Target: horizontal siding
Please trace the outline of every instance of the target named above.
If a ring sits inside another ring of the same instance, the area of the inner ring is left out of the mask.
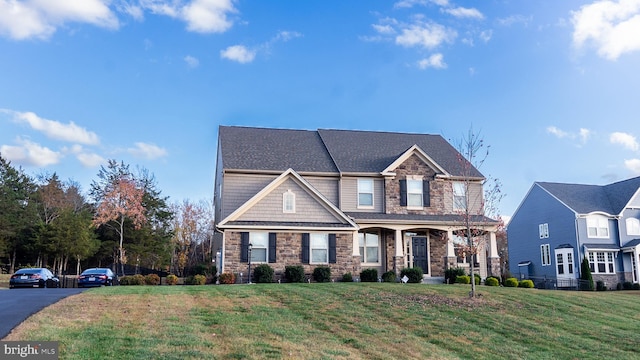
[[[357,207],[358,196],[357,187],[358,177],[344,177],[342,180],[342,210],[346,212],[371,212],[382,213],[384,208],[384,179],[380,178],[374,178],[374,205],[373,209],[362,209]]]
[[[337,177],[332,178],[330,177],[309,177],[305,176],[304,179],[310,183],[314,188],[330,201],[333,205],[338,206],[339,193],[338,190],[339,186],[339,182]]]
[[[323,206],[318,201],[315,197],[310,194],[294,180],[288,179],[253,206],[241,216],[238,220],[245,221],[273,221],[306,222],[335,223],[339,220]],[[295,194],[296,209],[295,213],[283,213],[283,194],[289,190]]]
[[[242,205],[276,178],[276,176],[270,175],[258,175],[236,174],[224,174],[222,209],[222,218],[226,217]]]

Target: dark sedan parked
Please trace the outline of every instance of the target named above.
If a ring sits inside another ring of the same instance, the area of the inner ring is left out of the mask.
[[[49,270],[45,268],[24,268],[19,270],[10,277],[10,288],[23,287],[55,288],[60,287],[59,279]]]
[[[78,287],[103,286],[112,286],[114,283],[114,273],[108,268],[91,268],[82,272],[78,279]]]

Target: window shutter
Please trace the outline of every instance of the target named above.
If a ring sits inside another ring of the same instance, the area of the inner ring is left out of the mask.
[[[243,262],[248,262],[248,251],[249,237],[249,233],[247,232],[241,232],[241,242],[240,257],[240,261]]]
[[[276,261],[276,240],[277,236],[276,233],[269,233],[269,257],[268,262],[271,263],[275,263]]]
[[[310,238],[309,233],[303,233],[302,236],[302,250],[301,259],[303,264],[309,264],[310,240]]]
[[[329,234],[328,240],[329,242],[329,263],[336,263],[336,257],[337,259],[336,252],[336,234]]]
[[[430,183],[428,180],[424,180],[423,183],[423,206],[426,207],[430,207]]]
[[[400,189],[400,206],[407,206],[407,184],[406,180],[401,180],[399,181]]]

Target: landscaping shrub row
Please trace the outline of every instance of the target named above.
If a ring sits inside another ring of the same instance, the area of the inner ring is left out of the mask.
[[[303,266],[299,265],[285,266],[284,277],[284,282],[297,283],[308,282],[312,280],[315,282],[332,282],[331,269],[327,266],[317,266],[313,271],[309,278],[305,275]],[[361,282],[398,282],[395,272],[391,271],[386,272],[379,276],[377,269],[365,269],[359,273],[359,278]],[[274,282],[274,270],[269,264],[259,264],[253,271],[252,277],[251,281],[257,283],[270,283]],[[422,282],[423,272],[420,267],[403,269],[400,275],[400,278],[407,276],[409,283],[418,283]],[[236,284],[236,274],[227,272],[220,275],[218,279],[220,284]],[[353,282],[355,277],[350,273],[344,273],[340,280],[343,282]]]

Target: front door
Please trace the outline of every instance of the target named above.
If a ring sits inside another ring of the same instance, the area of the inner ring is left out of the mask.
[[[413,237],[412,242],[413,262],[412,267],[420,267],[423,271],[424,275],[429,273],[428,258],[428,249],[427,245],[428,243],[426,237]]]
[[[576,274],[574,260],[574,255],[573,248],[555,248],[556,266],[556,272],[558,287],[564,287],[571,286],[576,278]]]

